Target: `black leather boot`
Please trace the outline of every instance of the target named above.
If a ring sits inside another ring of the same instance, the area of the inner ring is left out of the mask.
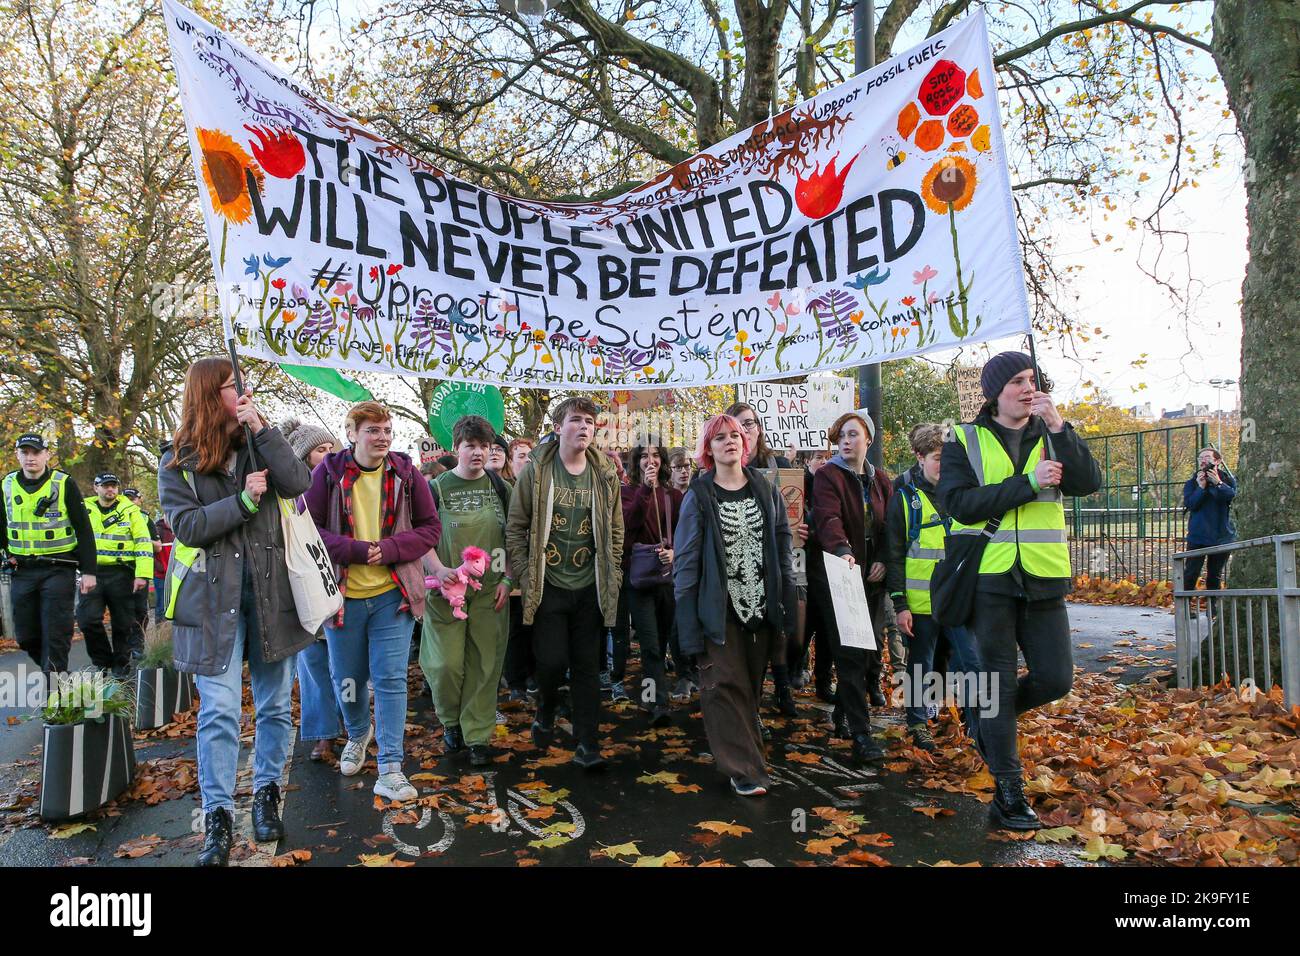
[[[252,814],[254,837],[257,842],[274,842],[283,839],[285,835],[284,827],[278,811],[280,796],[278,785],[273,782],[254,792]]]
[[[831,737],[839,739],[851,739],[852,735],[849,729],[847,718],[842,709],[837,706],[832,713],[831,721],[832,725]]]
[[[798,716],[798,709],[791,689],[788,684],[782,684],[777,686],[776,691],[776,698],[779,712],[784,716],[793,718]]]
[[[464,749],[465,745],[460,726],[444,725],[444,732],[443,741],[446,753],[450,753],[457,752]]]
[[[233,821],[229,811],[223,807],[205,814],[205,839],[203,848],[200,852],[195,865],[201,867],[224,867],[228,865],[228,859],[233,837]]]
[[[860,766],[881,761],[885,756],[885,752],[870,734],[861,734],[853,738],[852,759],[854,763]]]
[[[995,776],[996,792],[989,811],[990,823],[997,828],[1021,831],[1042,829],[1042,824],[1025,797],[1021,773],[1013,774],[999,774]]]

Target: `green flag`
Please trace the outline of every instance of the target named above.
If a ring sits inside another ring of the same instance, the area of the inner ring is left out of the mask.
[[[349,402],[358,402],[375,399],[370,391],[355,381],[344,377],[335,369],[327,367],[280,364],[280,368],[287,374],[299,380]]]

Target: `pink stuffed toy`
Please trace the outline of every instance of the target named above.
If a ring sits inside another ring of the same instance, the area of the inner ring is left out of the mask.
[[[427,588],[441,592],[452,608],[453,617],[460,620],[468,619],[468,613],[464,610],[467,589],[481,590],[482,586],[480,579],[488,569],[490,555],[482,549],[471,546],[462,550],[462,564],[454,570],[454,577],[442,582],[437,575],[426,576],[425,583]]]

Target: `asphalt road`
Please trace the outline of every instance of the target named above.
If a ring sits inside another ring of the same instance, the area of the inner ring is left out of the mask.
[[[733,795],[711,763],[696,701],[675,708],[672,727],[655,730],[634,703],[604,704],[601,727],[605,769],[584,772],[567,762],[574,741],[561,731],[548,755],[533,750],[527,733],[532,708],[505,704],[497,735],[502,753],[485,773],[469,766],[466,756],[443,754],[440,727],[413,667],[406,770],[421,793],[419,805],[402,808],[376,806],[373,755],[360,776],[344,779],[333,766],[309,761],[310,744],[297,742],[283,783],[287,837],[280,846],[254,846],[248,819],[247,745],[241,757],[241,835],[232,858],[239,865],[268,865],[275,855],[306,849],[305,866],[374,864],[447,865],[649,865],[669,861],[757,866],[818,865],[857,847],[893,865],[1082,863],[1068,847],[989,839],[985,804],[969,794],[924,787],[924,774],[900,771],[896,748],[888,766],[858,770],[847,761],[848,742],[828,739],[827,710],[807,689],[799,698],[800,717],[789,720],[764,712],[772,734],[768,755],[776,786],[767,798],[744,800]],[[144,799],[124,799],[85,818],[91,828],[41,826],[29,808],[39,774],[40,722],[8,723],[25,709],[0,710],[0,865],[189,865],[201,840],[197,791],[149,805]],[[1129,683],[1170,668],[1173,655],[1172,615],[1166,610],[1070,605],[1076,664]],[[137,762],[177,781],[193,771],[192,723],[188,735],[136,737]],[[876,734],[889,744],[902,734],[902,712],[887,709],[874,715]],[[942,740],[942,760],[975,763],[953,736]],[[0,682],[26,662],[25,654],[0,654]],[[77,643],[72,663],[85,663],[83,645]]]

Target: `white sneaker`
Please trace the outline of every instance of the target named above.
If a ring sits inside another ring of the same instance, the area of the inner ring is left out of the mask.
[[[374,789],[376,795],[390,800],[402,802],[415,800],[418,795],[417,791],[402,772],[398,771],[380,775]]]
[[[366,759],[367,749],[374,735],[374,725],[370,724],[365,736],[359,740],[349,739],[342,752],[339,762],[339,768],[342,775],[347,776],[353,776],[359,773]]]

